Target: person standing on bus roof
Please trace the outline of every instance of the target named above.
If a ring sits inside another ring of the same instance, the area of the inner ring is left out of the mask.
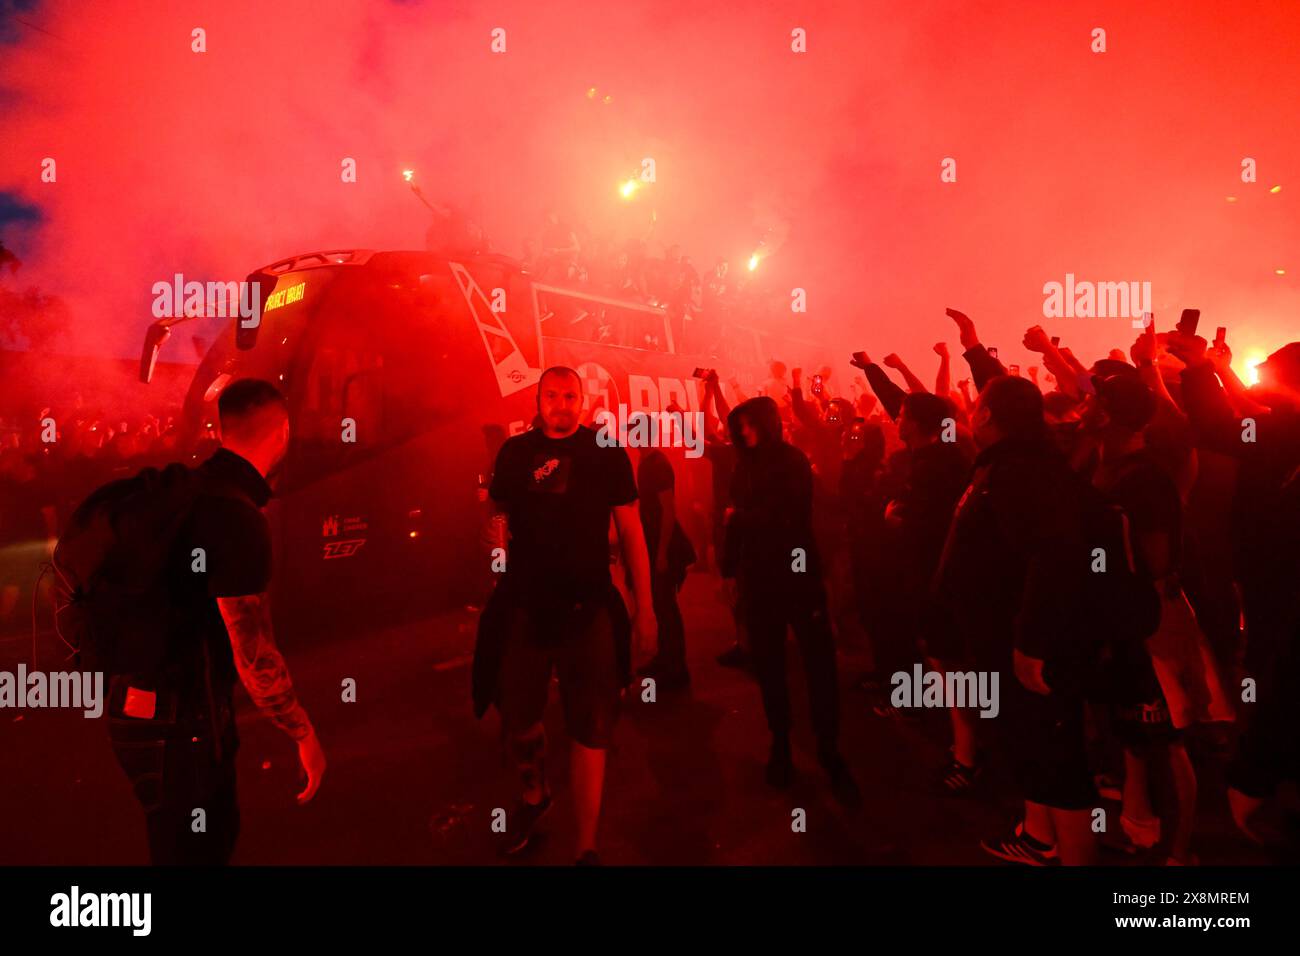
[[[577,234],[572,227],[561,221],[557,212],[553,209],[546,212],[542,235],[542,261],[540,279],[547,282],[570,281],[574,279],[581,247]]]
[[[542,427],[508,439],[499,452],[488,495],[506,518],[509,540],[506,570],[481,618],[474,669],[476,707],[481,714],[485,697],[494,701],[502,717],[503,731],[520,776],[523,800],[507,819],[503,852],[516,853],[527,847],[541,818],[552,808],[552,797],[544,774],[545,736],[543,719],[552,671],[558,672],[565,724],[572,741],[570,765],[577,820],[576,863],[597,865],[596,839],[606,759],[622,691],[631,677],[630,627],[626,607],[610,576],[608,533],[612,513],[634,588],[637,644],[653,642],[657,632],[648,555],[637,503],[637,490],[629,455],[620,445],[601,446],[593,429],[580,425],[584,390],[578,374],[567,366],[546,369],[539,380],[537,398]]]

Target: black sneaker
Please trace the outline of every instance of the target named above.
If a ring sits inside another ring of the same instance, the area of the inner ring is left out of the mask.
[[[595,850],[586,850],[575,862],[575,866],[600,866],[601,862],[597,853]]]
[[[1012,863],[1031,866],[1050,866],[1059,865],[1059,859],[1055,846],[1044,844],[1034,839],[1024,832],[1024,823],[1020,820],[1010,834],[1005,834],[996,838],[982,840],[980,846],[989,854]]]
[[[507,830],[501,848],[505,855],[517,854],[528,846],[540,821],[551,809],[553,801],[549,790],[539,804],[530,804],[521,800],[507,821]]]
[[[786,789],[791,785],[794,769],[791,750],[788,738],[774,738],[772,744],[765,774],[767,783],[777,789]]]
[[[862,794],[841,754],[836,751],[825,753],[819,756],[819,761],[830,777],[832,793],[837,802],[846,808],[854,809],[862,806]]]

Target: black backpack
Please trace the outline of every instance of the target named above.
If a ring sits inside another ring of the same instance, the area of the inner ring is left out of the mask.
[[[1082,492],[1084,533],[1087,546],[1083,611],[1102,644],[1116,649],[1147,639],[1158,629],[1161,616],[1161,597],[1153,582],[1140,572],[1136,559],[1129,518],[1121,507],[1109,502],[1088,482],[1081,482]],[[1093,570],[1093,551],[1099,548],[1105,552],[1105,572]]]
[[[53,554],[55,619],[56,631],[75,656],[78,669],[159,679],[169,658],[170,643],[185,613],[168,584],[176,579],[175,545],[198,496],[198,474],[181,463],[173,463],[162,470],[147,467],[133,477],[110,482],[90,494],[72,514]]]

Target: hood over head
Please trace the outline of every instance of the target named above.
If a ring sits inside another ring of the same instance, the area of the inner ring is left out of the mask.
[[[748,418],[760,437],[759,447],[771,446],[782,442],[782,423],[779,409],[772,397],[760,396],[746,400],[730,411],[727,422],[733,445],[737,450],[748,451],[741,432],[741,417]]]

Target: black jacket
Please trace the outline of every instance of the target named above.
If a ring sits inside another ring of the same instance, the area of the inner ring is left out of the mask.
[[[957,443],[939,441],[910,451],[910,471],[905,485],[895,502],[901,523],[898,530],[903,564],[907,580],[923,595],[940,560],[955,507],[970,479],[972,462]]]
[[[1004,440],[984,450],[977,458],[971,480],[956,509],[934,580],[934,596],[942,607],[950,626],[957,626],[980,667],[1009,669],[1012,649],[1048,662],[1048,669],[1074,662],[1092,661],[1098,636],[1083,629],[1087,543],[1082,483],[1047,438],[1031,441]],[[1045,680],[1053,687],[1053,679],[1045,669]]]
[[[756,397],[740,404],[729,414],[728,425],[737,457],[731,492],[733,512],[727,524],[721,567],[723,577],[737,577],[771,584],[820,581],[821,568],[813,530],[813,476],[808,458],[799,450],[783,440],[779,410],[772,398]],[[741,431],[741,418],[748,418],[761,437],[755,448],[746,447]],[[796,549],[803,549],[807,562],[805,572],[792,574]]]

